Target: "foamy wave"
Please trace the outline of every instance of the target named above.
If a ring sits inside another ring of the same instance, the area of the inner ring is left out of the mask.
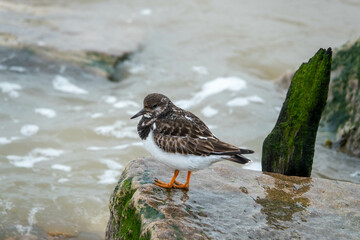
[[[112,170],[105,170],[103,174],[99,176],[98,177],[99,180],[98,183],[103,184],[112,184],[117,182],[117,178],[119,177],[121,173],[120,171]]]
[[[192,99],[188,100],[181,100],[175,103],[179,106],[183,108],[188,108],[193,105],[197,104],[201,102],[206,98],[224,91],[239,91],[246,88],[246,82],[243,80],[239,78],[235,77],[226,77],[224,78],[220,77],[208,82],[204,84],[200,92],[196,93]]]
[[[56,115],[56,111],[52,110],[54,109],[42,108],[37,108],[33,111],[36,111],[34,112],[44,116],[48,118],[54,118]]]
[[[201,111],[204,116],[209,118],[217,114],[218,112],[218,110],[211,107],[212,106],[207,106],[203,109],[201,110],[203,111]]]
[[[6,158],[9,160],[10,164],[11,164],[17,167],[32,168],[36,163],[50,160],[63,154],[64,152],[65,151],[61,150],[50,148],[38,148],[34,149],[26,155],[25,156],[9,155]]]
[[[99,118],[104,116],[104,114],[102,113],[93,113],[90,117],[94,119]]]
[[[64,92],[75,94],[88,94],[88,91],[85,90],[77,86],[72,83],[66,78],[62,76],[58,75],[54,78],[53,83],[54,90],[55,89]]]
[[[112,150],[119,150],[127,148],[130,146],[140,146],[144,145],[140,142],[133,142],[135,143],[127,144],[119,145],[111,147],[106,147],[92,146],[88,147],[87,150],[94,151]]]
[[[45,209],[41,207],[35,207],[31,209],[28,215],[27,222],[28,220],[28,226],[24,226],[19,224],[15,226],[18,232],[22,235],[26,236],[30,235],[30,234],[32,230],[33,225],[37,223],[36,217],[36,213],[39,211]]]
[[[114,104],[117,100],[118,99],[114,96],[104,96],[103,95],[102,100],[108,104]]]
[[[18,137],[9,137],[11,138],[4,137],[0,137],[0,145],[5,145],[10,143],[18,139],[21,139]]]
[[[117,138],[123,138],[127,137],[132,138],[137,138],[138,136],[134,129],[134,127],[125,127],[123,122],[119,121],[118,121],[113,124],[114,125],[105,126],[101,126],[94,129],[95,133],[99,135],[108,136],[113,136]]]
[[[59,170],[67,172],[71,172],[72,168],[70,166],[59,164],[53,164],[51,167],[52,169]]]
[[[139,107],[139,106],[136,102],[127,100],[128,101],[120,101],[114,104],[113,106],[116,108],[134,107]]]
[[[355,172],[349,175],[352,177],[360,177],[360,171],[355,171]]]
[[[193,66],[192,69],[193,71],[201,75],[208,75],[208,69],[206,67],[200,66]]]
[[[141,65],[134,65],[136,66],[131,66],[128,70],[130,73],[134,75],[139,74],[145,72],[146,69],[145,66]]]
[[[13,208],[13,204],[11,202],[4,200],[0,199],[0,209],[2,209],[0,213],[3,214],[7,214],[7,212],[8,212]]]
[[[11,71],[20,73],[24,73],[28,70],[26,68],[19,66],[12,66],[8,69]]]
[[[22,127],[20,131],[22,135],[26,136],[30,136],[34,135],[39,131],[39,127],[35,125],[29,124],[23,126]]]
[[[264,103],[264,100],[258,96],[254,95],[255,96],[243,97],[241,99],[241,97],[233,99],[228,102],[227,101],[227,106],[233,107],[238,106],[245,106],[250,104],[250,102],[260,103]]]
[[[143,15],[147,16],[152,14],[152,10],[150,9],[142,9],[140,12],[141,15]]]
[[[100,162],[104,164],[110,169],[114,169],[116,170],[123,169],[123,165],[119,164],[117,161],[110,159],[100,159]]]
[[[60,183],[64,183],[69,181],[69,179],[67,178],[62,178],[58,179],[59,184]]]
[[[10,97],[12,98],[16,98],[20,96],[19,95],[18,90],[22,90],[22,87],[20,85],[12,83],[6,82],[0,82],[0,88],[2,92],[6,94]]]

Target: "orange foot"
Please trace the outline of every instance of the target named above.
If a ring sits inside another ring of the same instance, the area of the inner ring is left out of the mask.
[[[189,184],[191,173],[191,171],[188,171],[187,180],[185,184],[183,184],[175,180],[179,173],[179,170],[175,170],[174,172],[174,176],[173,177],[169,183],[166,183],[157,179],[156,178],[154,184],[161,187],[168,189],[175,188],[179,189],[183,189],[188,190],[189,188]]]
[[[169,184],[171,183],[166,183],[162,181],[158,180],[160,179],[155,179],[155,180],[154,184],[161,187],[169,189],[173,187],[174,186]]]

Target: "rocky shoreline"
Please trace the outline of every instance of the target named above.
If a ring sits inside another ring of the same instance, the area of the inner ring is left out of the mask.
[[[110,217],[106,233],[106,239],[326,239],[330,236],[337,239],[357,239],[360,233],[360,199],[359,185],[351,183],[315,178],[291,177],[278,174],[257,172],[243,169],[236,165],[231,165],[227,163],[218,163],[207,169],[194,173],[192,184],[188,192],[180,190],[165,190],[153,184],[154,178],[165,179],[171,175],[171,170],[162,164],[150,158],[139,158],[130,162],[125,169],[110,199]],[[187,175],[180,173],[180,177]]]

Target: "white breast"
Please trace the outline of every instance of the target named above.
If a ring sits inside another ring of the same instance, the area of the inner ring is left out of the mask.
[[[188,155],[169,153],[164,151],[158,147],[154,140],[153,134],[153,130],[150,130],[148,137],[142,141],[146,150],[156,159],[162,162],[170,167],[174,169],[192,171],[200,170],[212,164],[213,163],[221,160],[218,156],[200,156],[192,155],[188,154]]]

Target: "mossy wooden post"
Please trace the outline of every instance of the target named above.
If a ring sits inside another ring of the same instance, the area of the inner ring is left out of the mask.
[[[322,112],[326,104],[330,79],[331,61],[332,52],[330,48],[328,50],[320,49],[308,63],[303,63],[297,71],[293,78],[276,124],[274,128],[264,141],[263,145],[262,160],[262,167],[263,171],[280,173],[287,175],[304,176],[309,177],[311,174],[316,136],[317,131]]]

